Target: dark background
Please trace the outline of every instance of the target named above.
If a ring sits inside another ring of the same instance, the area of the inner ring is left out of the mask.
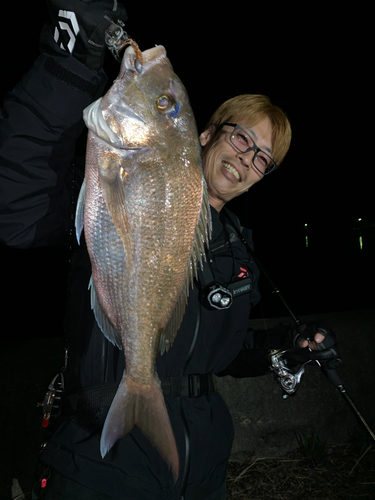
[[[279,170],[256,185],[232,207],[245,225],[253,229],[256,252],[297,315],[307,315],[374,308],[375,240],[373,138],[374,126],[373,41],[372,10],[358,1],[345,11],[344,3],[276,2],[149,2],[134,0],[126,3],[129,19],[125,27],[144,50],[156,44],[164,45],[176,72],[186,85],[200,132],[218,105],[232,96],[243,93],[264,93],[285,110],[291,121],[293,133],[291,148]],[[0,499],[9,499],[11,477],[19,478],[24,491],[28,491],[42,438],[41,411],[34,402],[43,399],[47,385],[62,363],[63,330],[69,253],[66,248],[10,249],[0,245],[2,297],[2,339],[23,341],[3,343],[0,380],[4,394],[0,420],[3,447],[0,483]],[[38,52],[39,33],[47,17],[43,0],[10,2],[6,0],[1,4],[1,95],[10,90],[30,67]],[[367,329],[356,312],[351,320],[337,332],[343,351],[349,389],[363,390],[361,411],[369,397],[371,379],[363,369],[371,358],[373,350],[366,340]],[[287,316],[286,311],[265,280],[261,278],[262,302],[253,313],[252,318]],[[118,65],[108,53],[105,67],[111,83],[118,71]],[[326,420],[317,418],[317,425],[324,425]],[[333,397],[330,406],[337,406]],[[363,249],[358,245],[362,236]],[[311,413],[310,403],[305,410]]]
[[[253,229],[256,252],[297,315],[374,307],[374,283],[375,219],[373,200],[373,120],[372,45],[366,23],[370,13],[357,6],[348,12],[342,6],[336,9],[331,5],[275,3],[226,2],[220,6],[215,2],[161,2],[126,2],[129,19],[125,28],[144,50],[156,44],[164,45],[175,70],[186,86],[200,132],[217,106],[234,95],[244,93],[262,93],[268,95],[274,103],[282,107],[291,120],[293,137],[291,149],[278,171],[253,187],[248,194],[231,205],[243,224]],[[32,338],[61,335],[65,304],[68,251],[62,248],[48,248],[24,250],[10,249],[0,246],[2,281],[6,296],[3,302],[4,338]],[[44,1],[2,4],[3,29],[0,34],[2,53],[1,95],[13,87],[37,55],[39,32],[47,16]],[[266,281],[261,279],[262,305],[255,310],[253,317],[285,316],[285,311]],[[106,67],[110,82],[115,78],[119,67],[108,52]]]

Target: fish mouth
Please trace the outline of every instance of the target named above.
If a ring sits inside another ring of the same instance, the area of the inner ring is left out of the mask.
[[[155,61],[163,59],[167,57],[166,53],[166,49],[161,45],[156,45],[156,46],[146,50],[142,53],[143,60],[149,62],[155,62]]]
[[[241,176],[238,170],[231,164],[225,161],[222,161],[222,166],[227,170],[240,182],[242,182]]]
[[[119,77],[122,78],[128,70],[129,72],[141,74],[146,70],[148,66],[158,63],[165,59],[167,61],[166,49],[161,45],[157,45],[157,46],[147,49],[143,52],[138,51],[138,55],[132,46],[127,47],[125,51]]]

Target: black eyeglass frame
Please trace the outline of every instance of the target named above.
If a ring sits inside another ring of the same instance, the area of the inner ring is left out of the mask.
[[[247,153],[251,151],[255,151],[252,162],[257,171],[263,175],[268,175],[276,170],[278,166],[274,160],[270,156],[257,146],[253,138],[250,138],[254,144],[253,146],[249,148],[244,151],[239,148],[232,140],[232,138],[230,135],[230,140],[232,145],[239,151],[243,153]],[[263,172],[255,165],[254,160],[256,159],[258,152],[260,152],[270,159],[273,164],[272,169],[267,172]],[[247,131],[243,129],[240,125],[227,122],[224,122],[218,126],[217,131],[225,125],[235,127],[231,133],[231,136],[235,130],[238,129],[242,130],[246,135],[251,137]]]

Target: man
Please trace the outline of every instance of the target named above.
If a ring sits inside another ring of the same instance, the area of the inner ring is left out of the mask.
[[[285,115],[278,107],[274,106],[266,96],[256,95],[244,95],[231,99],[225,103],[215,112],[200,139],[203,149],[204,171],[206,180],[209,186],[210,205],[219,212],[227,202],[249,190],[251,186],[276,169],[286,154],[289,148],[291,137],[290,125]]]
[[[96,499],[159,500],[221,500],[225,498],[225,475],[233,438],[233,426],[227,406],[214,388],[212,375],[255,376],[267,373],[268,367],[264,356],[269,348],[295,346],[306,347],[308,343],[296,329],[281,327],[265,333],[247,331],[250,308],[260,300],[257,285],[259,271],[225,215],[225,204],[271,173],[283,159],[288,149],[291,135],[289,123],[283,112],[263,96],[245,95],[227,101],[215,113],[200,138],[203,149],[204,170],[212,209],[213,233],[208,251],[208,262],[190,294],[185,316],[173,346],[167,353],[157,358],[157,367],[180,458],[180,470],[176,483],[166,464],[155,449],[136,427],[116,443],[102,460],[99,444],[101,429],[124,368],[123,356],[102,335],[91,313],[87,287],[91,272],[89,260],[84,246],[76,250],[72,257],[70,304],[67,322],[67,336],[69,340],[68,362],[64,374],[66,392],[60,417],[51,422],[33,491],[34,498],[53,500]],[[0,124],[2,138],[1,165],[3,194],[0,210],[0,232],[2,241],[12,246],[24,248],[31,246],[71,242],[68,235],[74,210],[69,210],[72,163],[75,141],[82,129],[82,110],[102,93],[105,79],[102,65],[104,46],[100,42],[111,16],[126,15],[117,4],[107,1],[90,3],[70,0],[67,5],[49,3],[54,29],[46,28],[41,37],[42,53],[32,68],[6,100],[4,117]],[[96,33],[95,43],[89,43],[83,36],[76,49],[59,42],[60,11],[69,19],[76,17],[81,33]],[[245,278],[248,284],[228,308],[218,309],[210,302],[208,291],[216,287],[241,287]],[[325,337],[332,340],[334,335],[327,330],[310,328],[307,332],[316,339],[308,344],[313,350]],[[252,246],[251,231],[244,229],[242,233]],[[107,24],[102,21],[105,13]]]

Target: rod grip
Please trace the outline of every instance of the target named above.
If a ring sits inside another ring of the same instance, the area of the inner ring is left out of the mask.
[[[339,388],[337,387],[342,386],[342,383],[341,378],[338,373],[337,370],[333,369],[329,369],[323,368],[323,370],[322,370],[327,377],[329,381],[333,384],[335,388]]]

